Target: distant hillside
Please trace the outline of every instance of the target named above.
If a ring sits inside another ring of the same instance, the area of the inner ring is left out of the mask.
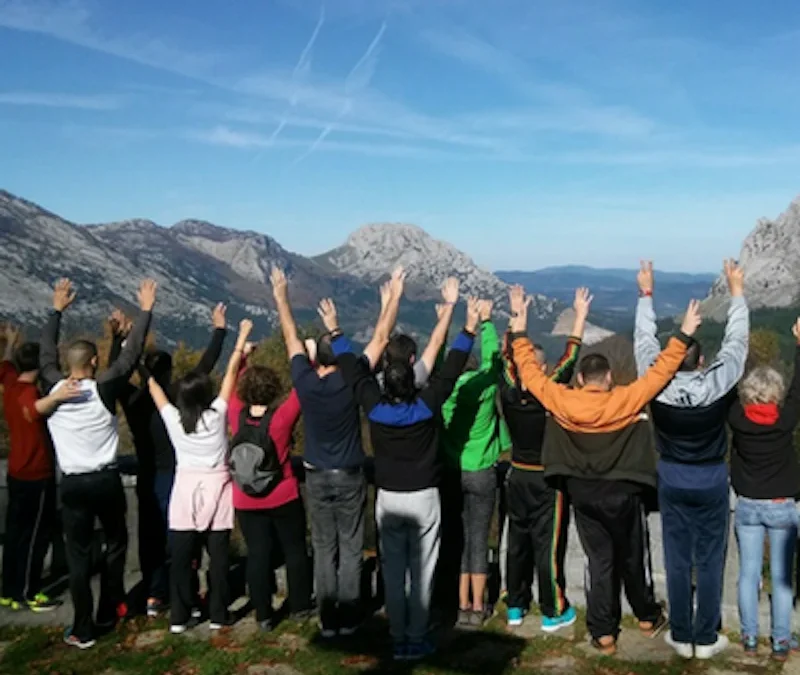
[[[572,303],[575,287],[588,286],[595,297],[593,305],[593,319],[598,325],[614,329],[620,329],[620,317],[631,317],[635,310],[637,291],[636,279],[637,269],[602,269],[583,266],[561,266],[532,271],[499,271],[495,274],[506,283],[523,285],[528,292],[543,294],[565,303]],[[656,299],[660,313],[677,314],[684,310],[690,299],[701,299],[707,296],[710,288],[716,278],[717,274],[691,274],[657,271],[656,276]]]

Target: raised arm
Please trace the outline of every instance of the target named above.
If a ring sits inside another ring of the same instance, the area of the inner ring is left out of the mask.
[[[42,417],[50,416],[62,403],[79,398],[83,395],[79,382],[76,380],[69,379],[62,385],[48,395],[37,400],[35,404],[35,410],[38,415]]]
[[[69,279],[60,279],[55,285],[53,297],[53,311],[44,327],[40,343],[40,369],[39,376],[47,392],[63,378],[58,359],[58,344],[62,314],[74,301],[76,294]]]
[[[500,354],[500,343],[498,334],[496,328],[491,320],[491,316],[493,305],[492,301],[488,300],[482,300],[478,302],[479,310],[480,329],[481,337],[481,359],[480,372],[488,375],[499,376],[502,371],[502,360]]]
[[[568,384],[572,379],[578,360],[583,341],[578,337],[572,336],[567,339],[565,350],[550,375],[550,379],[554,382],[562,384]]]
[[[420,360],[424,365],[430,375],[434,371],[439,353],[445,343],[452,320],[454,309],[459,297],[459,282],[457,278],[451,277],[446,279],[442,287],[443,304],[436,306],[438,320]]]
[[[639,299],[636,310],[634,336],[634,352],[638,376],[644,375],[653,364],[661,351],[661,347],[657,335],[657,319],[653,302],[654,278],[653,265],[652,261],[641,261],[637,279],[639,290]]]
[[[462,373],[472,349],[480,317],[479,301],[471,296],[468,300],[467,318],[464,330],[459,334],[453,342],[449,352],[442,365],[431,377],[428,388],[422,392],[421,396],[429,406],[436,408],[441,407],[454,390],[456,382]],[[446,313],[448,306],[440,307],[436,310]],[[450,308],[449,313],[452,317],[452,309]]]
[[[230,399],[234,389],[237,379],[241,362],[248,339],[253,327],[252,321],[248,319],[243,319],[240,323],[240,327],[236,344],[229,360],[225,375],[219,393],[219,398],[223,400],[227,404]]]
[[[210,341],[197,365],[192,371],[198,373],[210,374],[213,370],[221,354],[226,334],[226,306],[219,302],[212,311],[212,319],[213,329]]]
[[[586,325],[593,297],[590,293],[588,288],[584,287],[580,287],[576,289],[573,307],[575,312],[575,316],[571,334],[571,337],[575,337],[582,341],[584,334]]]
[[[749,337],[750,327],[749,310],[744,295],[744,272],[733,260],[726,260],[724,268],[730,291],[731,299],[725,333],[721,347],[714,361],[706,370],[707,390],[708,398],[719,398],[727,394],[737,384],[744,374],[749,347]]]
[[[350,341],[340,333],[334,336],[331,345],[344,380],[353,390],[355,399],[367,415],[381,401],[382,393],[374,374],[367,361],[358,357],[353,353]]]
[[[288,283],[284,272],[273,265],[270,277],[282,332],[286,346],[288,356],[290,360],[299,355],[304,354],[303,344],[298,335],[296,323],[293,317],[288,297]]]
[[[158,411],[162,411],[166,406],[170,405],[170,402],[162,387],[159,385],[153,377],[148,377],[147,382],[148,389],[155,405]]]
[[[132,321],[119,309],[115,309],[112,313],[108,320],[109,327],[111,331],[112,340],[108,358],[107,368],[112,366],[118,359],[123,347],[123,344],[130,333],[133,325]]]
[[[152,316],[152,311],[155,304],[157,285],[153,279],[146,279],[139,285],[138,298],[141,311],[135,322],[116,361],[98,378],[98,385],[102,388],[105,384],[127,382],[135,370],[143,352]]]
[[[238,394],[238,382],[246,368],[248,359],[255,347],[254,343],[250,342],[246,342],[244,346],[237,375],[228,405],[227,411],[228,425],[231,432],[234,436],[237,432],[238,434],[240,417],[241,413],[244,408],[244,403],[240,398]]]
[[[20,335],[20,331],[11,324],[7,324],[4,331],[5,345],[2,361],[12,362],[16,345]]]
[[[364,352],[373,370],[377,367],[381,357],[388,344],[391,333],[396,323],[399,310],[399,306],[404,290],[405,272],[400,266],[393,273],[390,281],[381,287],[381,314],[377,323],[371,340]]]

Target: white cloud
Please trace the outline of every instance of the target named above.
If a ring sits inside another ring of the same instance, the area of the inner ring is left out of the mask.
[[[105,95],[82,95],[65,93],[20,91],[16,92],[0,92],[0,105],[34,106],[60,108],[68,108],[103,111],[114,110],[122,107],[122,100],[119,96]]]

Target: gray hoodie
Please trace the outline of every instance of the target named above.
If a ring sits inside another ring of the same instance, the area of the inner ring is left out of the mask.
[[[739,296],[731,299],[724,339],[715,359],[706,369],[690,372],[678,372],[673,380],[657,398],[658,402],[671,406],[689,408],[709,406],[728,394],[743,376],[749,347],[750,320],[748,307],[745,298]],[[662,348],[657,337],[657,326],[652,297],[641,297],[637,306],[634,339],[634,348],[638,375],[642,376],[655,361]]]

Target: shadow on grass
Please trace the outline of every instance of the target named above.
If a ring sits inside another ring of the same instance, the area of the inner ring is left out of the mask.
[[[392,647],[386,622],[380,618],[373,618],[362,627],[361,631],[352,637],[326,640],[317,635],[311,641],[311,647],[335,658],[340,655],[340,667],[357,667],[360,673],[413,673],[427,666],[439,668],[449,673],[460,673],[482,675],[500,675],[515,667],[528,643],[522,638],[489,630],[477,631],[467,631],[456,629],[446,629],[437,634],[435,641],[437,648],[436,654],[420,662],[393,662],[392,657]]]

